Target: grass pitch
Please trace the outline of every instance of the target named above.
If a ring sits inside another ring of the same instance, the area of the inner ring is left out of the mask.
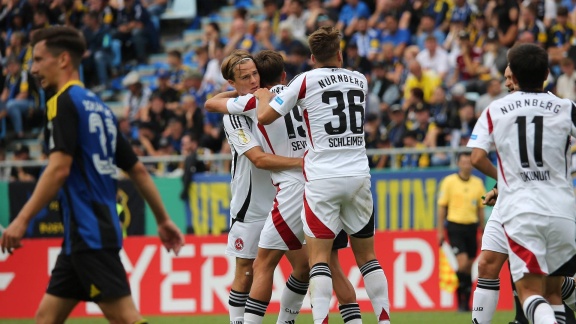
[[[432,324],[459,323],[471,323],[471,313],[461,313],[446,311],[441,312],[402,312],[392,313],[392,324],[417,324],[421,323]],[[147,317],[150,324],[177,324],[181,323],[204,324],[216,324],[229,322],[228,316],[164,316],[160,317]],[[72,324],[101,324],[108,322],[101,318],[77,318],[65,322]],[[494,317],[493,323],[509,323],[513,318],[515,312],[497,312]],[[313,323],[311,314],[308,313],[299,315],[296,323],[306,324]],[[363,313],[363,323],[368,324],[376,324],[377,322],[373,313]],[[35,321],[29,320],[0,320],[2,324],[31,324]],[[343,322],[338,313],[331,313],[330,320],[330,324],[342,324]],[[264,320],[263,324],[274,324],[277,316],[267,315]]]

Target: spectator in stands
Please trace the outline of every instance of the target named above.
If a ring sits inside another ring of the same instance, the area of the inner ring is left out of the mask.
[[[502,85],[500,79],[493,79],[488,82],[487,91],[485,94],[480,96],[476,102],[475,109],[475,115],[477,119],[484,109],[488,107],[492,102],[505,96],[506,95],[502,90]],[[574,82],[573,85],[574,87]]]
[[[308,3],[308,10],[309,14],[306,23],[306,34],[308,35],[310,34],[322,26],[326,24],[333,26],[335,21],[330,20],[329,15],[328,17],[328,12],[323,4],[320,0],[309,0]]]
[[[451,135],[451,146],[454,147],[465,146],[469,139],[472,133],[473,127],[475,126],[477,119],[474,113],[474,107],[472,103],[467,103],[461,107],[458,111],[458,117],[457,121],[454,126]]]
[[[190,199],[189,195],[190,187],[193,183],[195,174],[205,172],[208,170],[207,166],[203,161],[199,160],[199,155],[203,154],[198,150],[198,140],[194,135],[186,134],[182,137],[181,144],[182,150],[181,155],[187,156],[181,166],[183,173],[182,179],[183,185],[183,189],[179,197],[188,205]],[[186,219],[186,234],[194,234],[194,229],[192,225],[192,220],[191,209],[187,206],[185,207]]]
[[[280,29],[279,42],[277,46],[276,50],[285,56],[292,52],[292,49],[297,46],[302,47],[304,46],[303,43],[293,37],[293,30],[294,26],[287,20],[286,20],[280,24]]]
[[[451,13],[451,22],[462,22],[466,27],[471,20],[472,14],[474,13],[473,9],[470,5],[466,0],[454,0],[454,6]]]
[[[33,182],[37,180],[40,173],[40,167],[12,167],[10,175],[10,181]],[[29,146],[25,145],[20,145],[14,152],[14,161],[31,161]]]
[[[276,37],[272,29],[271,23],[267,20],[262,20],[258,25],[258,30],[255,38],[256,40],[255,52],[258,52],[262,50],[274,50],[277,46],[277,42]]]
[[[519,28],[520,34],[525,31],[529,31],[540,46],[545,47],[547,43],[547,35],[546,28],[541,20],[537,19],[537,8],[534,4],[530,4],[527,6],[522,6],[521,13],[521,18],[519,24]]]
[[[310,57],[309,51],[306,47],[302,46],[294,46],[291,50],[285,61],[285,71],[287,75],[286,80],[290,80],[297,75],[303,72],[311,70],[312,68],[309,61]]]
[[[224,79],[220,70],[221,63],[224,57],[224,44],[218,44],[215,49],[214,53],[214,57],[210,58],[206,65],[204,70],[200,69],[200,73],[204,75],[202,82],[202,86],[206,87],[208,84],[212,86],[216,89],[224,89],[227,85],[227,81]],[[196,53],[198,56],[198,51],[202,49],[198,48]]]
[[[173,72],[163,70],[159,70],[156,75],[157,75],[157,82],[158,86],[152,93],[152,95],[156,95],[161,97],[165,103],[167,109],[171,111],[178,109],[180,100],[180,92],[171,85],[171,81],[174,76]],[[184,82],[181,82],[182,90],[184,86]]]
[[[431,35],[434,36],[439,44],[444,44],[445,35],[442,31],[435,27],[435,19],[432,15],[425,14],[421,18],[417,33],[414,38],[414,42],[420,50],[425,50],[425,41],[427,37]]]
[[[172,117],[172,113],[166,108],[166,104],[162,97],[158,94],[155,94],[150,97],[150,106],[143,110],[140,119],[140,123],[146,123],[152,130],[155,137],[159,137],[163,133],[167,126],[169,121]],[[146,147],[149,154],[152,154],[150,150]],[[141,137],[140,139],[144,145],[144,141]]]
[[[370,82],[369,77],[372,67],[370,61],[365,57],[360,56],[359,53],[357,44],[355,42],[351,42],[347,44],[345,53],[344,58],[343,67],[355,71],[357,71],[365,75]]]
[[[309,13],[304,7],[304,0],[290,0],[288,8],[288,16],[284,22],[286,25],[291,26],[291,34],[293,38],[303,42],[307,41],[306,40],[306,24],[308,19]],[[287,54],[291,51],[286,51]]]
[[[424,101],[428,103],[432,96],[434,90],[442,84],[441,79],[434,72],[430,71],[423,71],[420,64],[414,59],[409,65],[410,74],[407,79],[404,90],[404,97],[407,98],[410,96],[410,90],[414,88],[419,88],[423,90],[424,96]]]
[[[562,6],[558,8],[556,22],[550,29],[550,36],[548,40],[548,52],[550,60],[553,64],[557,64],[564,57],[573,41],[574,41],[575,31],[574,25],[568,21],[568,9]]]
[[[389,147],[389,143],[386,139],[385,128],[381,124],[378,115],[373,113],[369,113],[366,117],[366,121],[364,126],[365,138],[365,145],[367,149],[377,149]],[[374,168],[381,169],[387,165],[389,157],[388,155],[375,155],[368,158],[370,168]]]
[[[204,32],[202,36],[202,44],[197,48],[204,48],[207,50],[208,58],[211,59],[215,57],[215,53],[217,45],[221,45],[222,41],[220,33],[220,26],[215,22],[209,22],[204,28]]]
[[[108,69],[111,68],[112,57],[111,42],[111,31],[105,26],[101,24],[100,18],[100,14],[96,12],[90,12],[84,15],[84,26],[82,32],[86,41],[87,49],[82,64],[84,70],[85,84],[96,87],[95,91],[97,92],[105,89],[108,84]],[[92,77],[95,71],[97,78]]]
[[[167,139],[176,152],[181,152],[181,139],[184,134],[184,124],[179,119],[175,118],[171,118],[168,122],[166,128],[162,134],[162,138]]]
[[[49,17],[48,9],[44,8],[39,8],[34,12],[33,19],[33,24],[37,26],[42,26],[47,27],[51,25]],[[79,19],[79,16],[71,17],[73,15],[65,10],[64,11],[66,14],[63,16],[67,16],[62,22],[62,15],[58,18],[60,19],[57,23],[61,24],[65,24],[74,27],[79,27],[75,24],[80,22],[74,19]],[[70,4],[62,3],[60,7],[65,8]]]
[[[97,12],[99,13],[102,24],[110,28],[115,25],[116,21],[115,22],[117,11],[110,5],[108,0],[89,0],[87,6],[87,10]]]
[[[372,71],[371,83],[369,87],[369,96],[374,98],[375,102],[379,104],[378,108],[370,106],[368,107],[371,112],[386,112],[392,104],[398,102],[401,97],[400,90],[393,80],[393,73],[389,73],[387,70],[388,67],[387,62],[377,62]]]
[[[172,87],[177,90],[181,90],[183,86],[183,76],[190,68],[183,63],[182,58],[182,53],[178,50],[172,50],[167,53],[167,62],[170,67],[169,74],[169,80]]]
[[[202,76],[199,71],[195,70],[190,70],[185,74],[184,79],[183,88],[180,95],[189,94],[195,97],[196,103],[198,107],[203,108],[206,100],[217,90],[215,86],[211,83],[202,83]]]
[[[424,71],[429,70],[435,72],[441,80],[444,80],[449,70],[449,60],[448,53],[442,48],[438,45],[437,40],[434,36],[430,35],[425,39],[425,49],[420,52],[417,56],[416,59],[421,66]]]
[[[574,61],[570,58],[563,58],[560,62],[562,73],[559,77],[556,83],[556,93],[559,97],[568,99],[572,100],[576,100],[576,72],[574,66]]]
[[[188,94],[181,97],[181,104],[183,115],[182,115],[185,127],[187,133],[191,134],[197,139],[201,138],[203,134],[204,128],[204,117],[202,111],[198,106],[196,100],[194,96]]]
[[[255,49],[255,43],[256,41],[253,35],[248,32],[248,28],[246,20],[239,18],[235,18],[232,23],[231,28],[231,33],[229,39],[224,51],[226,55],[227,55],[236,49],[241,49],[246,51],[251,52]]]
[[[335,27],[339,29],[344,32],[350,25],[355,25],[359,18],[364,18],[368,19],[371,15],[370,10],[364,1],[358,0],[345,0],[346,4],[342,8],[338,20],[338,22]],[[349,32],[344,34],[348,36],[353,33]]]
[[[12,33],[9,39],[10,41],[9,45],[6,49],[6,58],[11,56],[17,58],[18,61],[22,62],[26,51],[26,46],[25,41],[26,35],[22,32],[19,31]]]
[[[281,13],[278,6],[278,2],[275,0],[263,0],[264,14],[264,21],[268,21],[269,25],[272,30],[272,33],[277,34],[279,30],[279,23],[287,18],[286,14]]]
[[[469,33],[465,31],[461,31],[459,34],[460,49],[459,54],[456,59],[456,64],[454,74],[452,80],[448,85],[453,85],[461,81],[465,81],[465,85],[467,88],[476,86],[476,82],[481,71],[481,53],[472,46]]]
[[[409,46],[411,36],[409,30],[403,28],[399,28],[399,23],[397,17],[393,15],[387,15],[385,18],[385,28],[382,33],[381,40],[382,43],[390,43],[394,44],[394,54],[397,56],[401,56],[405,49],[408,44]]]
[[[26,116],[31,116],[34,112],[37,94],[34,90],[34,82],[29,82],[30,74],[26,71],[22,71],[19,60],[12,56],[8,58],[6,65],[7,74],[4,88],[0,97],[0,109],[5,109],[14,129],[17,137],[24,138],[24,131],[23,118]]]
[[[419,154],[418,152],[413,154],[406,154],[402,155],[401,162],[401,166],[404,168],[425,168],[430,166],[430,158],[429,154],[425,153]],[[417,133],[414,131],[409,131],[404,134],[403,139],[403,147],[409,148],[422,149],[426,147],[422,142],[418,141],[417,137]]]
[[[362,17],[357,20],[356,25],[356,32],[352,36],[350,42],[356,43],[358,47],[358,52],[361,57],[364,57],[370,60],[374,60],[375,59],[380,48],[380,40],[379,33],[374,29],[368,27],[368,22],[366,18]]]
[[[431,99],[430,106],[430,120],[434,122],[438,128],[443,130],[449,126],[450,117],[452,113],[446,97],[446,93],[445,88],[439,87],[435,89]]]
[[[475,48],[480,52],[482,52],[489,33],[488,25],[485,17],[483,13],[479,12],[474,14],[472,18],[472,23],[469,28],[470,38],[472,44],[474,48]],[[491,33],[495,38],[495,33],[493,30]]]
[[[153,27],[147,10],[143,7],[141,3],[136,0],[124,0],[124,8],[118,11],[117,20],[118,28],[115,37],[121,41],[126,53],[134,55],[139,64],[146,64],[149,51],[149,47],[153,47],[157,41],[157,36]],[[128,50],[133,47],[132,51]]]
[[[161,15],[165,12],[167,8],[168,0],[141,0],[142,5],[146,8],[151,17],[156,17],[156,19],[159,19]]]
[[[388,110],[388,118],[390,121],[386,128],[387,130],[387,137],[393,147],[399,148],[404,146],[403,138],[405,134],[408,130],[405,121],[405,113],[402,108],[400,104],[392,104]]]
[[[118,129],[120,133],[126,140],[130,140],[132,137],[132,132],[131,127],[129,122],[126,118],[122,117],[118,117]]]
[[[516,40],[518,34],[518,30],[519,9],[518,5],[515,1],[501,0],[497,0],[492,8],[492,5],[488,7],[488,20],[491,26],[497,30],[497,33],[500,44],[506,47],[511,47]]]
[[[140,80],[140,75],[135,70],[126,75],[121,84],[129,90],[124,99],[124,117],[128,119],[132,127],[138,126],[138,122],[142,112],[148,105],[151,94],[151,90],[146,86],[143,85]]]

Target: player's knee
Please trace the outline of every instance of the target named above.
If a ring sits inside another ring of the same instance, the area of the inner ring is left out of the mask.
[[[478,277],[486,279],[498,279],[499,275],[502,265],[496,258],[489,254],[482,254],[478,261]]]
[[[38,309],[35,315],[35,323],[40,324],[53,324],[64,323],[65,319],[66,318],[58,318],[57,314],[51,313],[49,310],[40,308],[41,309]]]

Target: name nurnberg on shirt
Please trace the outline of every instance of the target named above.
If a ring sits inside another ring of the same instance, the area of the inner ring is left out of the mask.
[[[500,107],[500,112],[504,115],[513,110],[526,107],[536,107],[540,108],[557,113],[560,111],[561,105],[555,104],[549,101],[545,101],[537,99],[525,99],[523,100],[517,100],[504,106]]]
[[[340,82],[345,82],[349,83],[354,84],[362,88],[364,87],[363,82],[364,81],[357,79],[359,78],[352,77],[345,74],[339,74],[337,75],[330,75],[329,77],[325,77],[323,80],[319,80],[318,83],[322,89],[323,88],[324,88],[335,83]],[[334,69],[331,71],[335,71]]]

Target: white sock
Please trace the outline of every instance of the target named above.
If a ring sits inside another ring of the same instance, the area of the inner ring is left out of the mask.
[[[327,263],[318,263],[313,265],[310,271],[310,295],[314,324],[318,324],[327,323],[328,319],[330,301],[332,294],[332,283],[331,272]]]
[[[244,317],[244,324],[261,324],[267,308],[269,303],[250,298],[248,298],[246,302],[245,312]]]
[[[556,324],[556,318],[553,309],[543,297],[538,295],[532,295],[525,300],[523,304],[523,309],[526,316],[531,323],[536,324]]]
[[[566,324],[566,319],[565,308],[563,304],[561,305],[551,305],[552,310],[553,309],[557,323],[558,324]]]
[[[248,298],[249,293],[238,292],[231,289],[229,297],[229,308],[230,324],[242,324],[244,321],[244,314],[246,302]]]
[[[339,305],[339,310],[343,319],[345,324],[362,324],[360,309],[358,304],[356,303],[349,303],[351,304]]]
[[[360,270],[364,278],[365,288],[370,299],[377,317],[380,324],[390,324],[390,304],[388,296],[388,286],[387,279],[378,261],[376,260],[370,260],[360,268]]]
[[[473,306],[472,315],[473,323],[478,324],[490,324],[497,307],[500,287],[500,279],[490,279],[478,278],[478,283],[473,295]]]
[[[305,296],[308,290],[309,284],[308,282],[301,282],[296,279],[291,275],[288,280],[285,287],[282,292],[280,300],[280,311],[279,316],[277,322],[278,324],[293,323],[299,313]]]
[[[565,279],[562,285],[562,296],[564,303],[574,311],[576,311],[576,291],[575,287],[576,285],[573,277],[564,277]]]

